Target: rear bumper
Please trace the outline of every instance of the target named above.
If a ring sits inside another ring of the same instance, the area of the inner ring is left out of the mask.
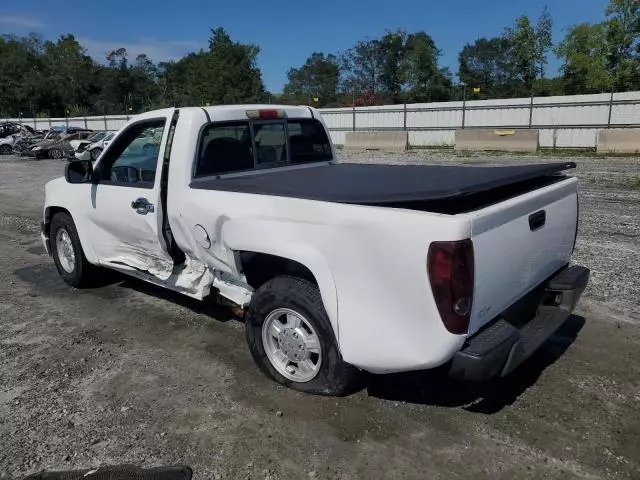
[[[533,318],[524,324],[516,326],[501,316],[492,323],[467,339],[462,349],[454,355],[449,373],[453,377],[471,381],[485,381],[495,377],[506,376],[537,350],[564,322],[574,310],[587,285],[590,273],[586,267],[572,266],[562,270],[544,284],[538,294],[541,301]]]

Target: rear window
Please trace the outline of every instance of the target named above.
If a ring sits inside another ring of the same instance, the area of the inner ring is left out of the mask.
[[[301,163],[332,160],[331,146],[325,130],[320,122],[316,120],[290,120],[288,123],[288,131],[291,156],[291,163],[297,164]]]
[[[330,142],[322,124],[317,119],[290,119],[286,121],[256,121],[218,122],[207,125],[201,133],[193,176],[219,175],[226,173],[246,171],[251,169],[332,160],[332,154]]]

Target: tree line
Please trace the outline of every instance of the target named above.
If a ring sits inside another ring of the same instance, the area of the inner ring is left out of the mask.
[[[305,103],[320,106],[370,105],[391,103],[459,100],[463,98],[500,98],[640,90],[640,3],[636,0],[610,0],[602,22],[573,25],[561,41],[554,44],[552,37],[553,19],[545,7],[537,19],[521,16],[498,36],[478,39],[465,45],[458,55],[457,83],[452,72],[440,63],[441,51],[427,32],[387,31],[379,38],[366,38],[340,54],[313,52],[304,64],[287,72],[287,81],[282,93],[267,93],[257,61],[260,46],[235,42],[223,28],[212,29],[208,48],[187,55],[176,61],[154,63],[145,53],[131,59],[124,48],[107,53],[103,62],[94,61],[72,34],[63,35],[55,41],[44,40],[34,34],[23,37],[0,35],[0,116],[70,116],[132,113],[168,106],[266,102]],[[549,55],[556,55],[561,61],[560,73],[551,79],[546,75]]]

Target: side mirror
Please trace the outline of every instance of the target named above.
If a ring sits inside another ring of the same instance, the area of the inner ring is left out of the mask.
[[[72,161],[67,163],[65,169],[65,178],[68,183],[75,184],[92,182],[93,176],[93,166],[91,160],[79,160],[77,161]]]

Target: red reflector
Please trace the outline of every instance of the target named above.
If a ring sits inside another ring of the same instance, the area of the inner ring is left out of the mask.
[[[450,242],[433,242],[429,248],[427,264],[430,283],[434,298],[444,326],[450,332],[456,334],[465,334],[468,330],[473,296],[474,278],[474,257],[473,244],[470,239],[460,241]]]

